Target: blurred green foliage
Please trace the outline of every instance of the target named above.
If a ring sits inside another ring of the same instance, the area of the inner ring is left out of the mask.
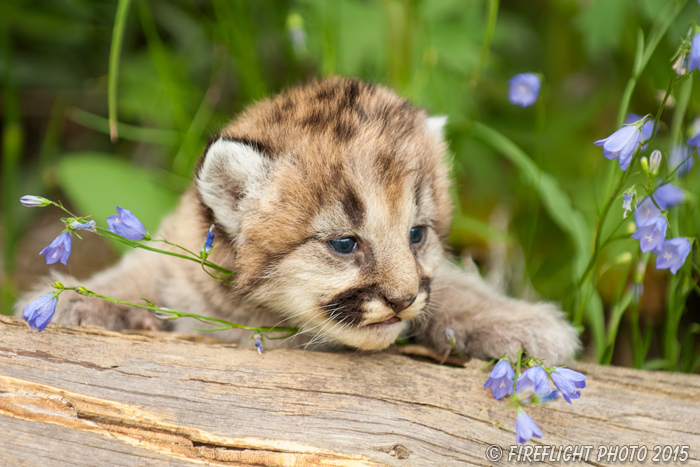
[[[632,263],[616,261],[620,254],[637,249],[633,240],[617,241],[598,256],[594,273],[600,278],[597,290],[576,285],[592,249],[593,232],[616,168],[592,143],[614,132],[620,103],[634,67],[640,34],[648,41],[664,18],[671,24],[652,52],[633,89],[629,111],[655,114],[671,76],[670,61],[687,29],[700,14],[698,3],[676,0],[321,0],[119,0],[5,0],[0,3],[0,74],[2,81],[2,204],[3,312],[18,289],[13,280],[17,246],[36,212],[19,207],[16,199],[28,193],[64,200],[101,221],[119,204],[135,211],[152,231],[190,181],[191,171],[208,137],[245,106],[265,96],[317,76],[339,74],[384,83],[435,114],[448,115],[448,137],[454,160],[456,219],[450,241],[456,252],[467,248],[479,264],[489,259],[489,245],[503,245],[516,272],[510,283],[511,293],[531,292],[559,303],[585,326],[588,358],[610,363],[619,333],[645,339],[643,355],[617,362],[688,371],[697,370],[699,300],[693,293],[641,306],[642,315],[630,316],[626,292],[631,280]],[[662,111],[659,136],[651,143],[667,155],[673,138],[680,139],[692,118],[700,112],[700,101],[691,83],[684,101],[675,90],[671,98],[688,106],[678,113],[674,103]],[[526,110],[509,104],[506,97],[508,78],[519,72],[539,72],[545,78],[538,104]],[[677,211],[684,235],[698,235],[698,168],[683,183],[690,200]],[[122,51],[112,61],[118,139],[111,143],[108,104],[110,57],[114,30],[123,29]],[[670,275],[651,271],[645,284],[648,293],[663,294]],[[614,203],[607,232],[622,219],[621,200]],[[505,225],[489,225],[494,210],[507,213]],[[125,13],[123,24],[115,24],[118,2]],[[679,5],[680,14],[670,16],[669,5]]]

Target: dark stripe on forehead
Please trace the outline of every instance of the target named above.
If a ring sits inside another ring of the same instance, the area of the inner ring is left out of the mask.
[[[355,105],[359,94],[360,89],[358,80],[354,79],[349,81],[345,90],[341,107],[344,107],[348,109],[352,109]]]
[[[419,175],[416,180],[414,188],[414,202],[417,207],[420,207],[421,197],[421,186],[423,182],[423,177]]]
[[[343,121],[339,120],[334,127],[334,131],[337,139],[341,142],[347,142],[354,137],[358,130],[353,125]]]
[[[342,206],[346,215],[350,221],[354,228],[358,228],[363,224],[365,216],[365,208],[364,204],[356,192],[352,187],[347,187],[341,201]]]

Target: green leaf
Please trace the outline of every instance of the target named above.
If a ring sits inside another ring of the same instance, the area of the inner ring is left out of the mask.
[[[107,154],[97,153],[75,153],[63,157],[57,167],[60,186],[77,210],[76,215],[91,215],[99,225],[106,226],[106,217],[116,213],[117,205],[133,212],[141,221],[151,234],[155,233],[163,217],[174,209],[178,199],[177,194],[159,184],[156,177],[150,172]],[[111,243],[121,251],[128,249],[124,244]]]
[[[510,244],[512,239],[507,232],[501,230],[481,220],[461,213],[457,213],[452,222],[452,229],[464,230],[471,234],[493,243]]]
[[[558,181],[550,174],[543,171],[528,157],[526,153],[507,137],[487,126],[477,122],[472,122],[470,126],[474,136],[494,149],[510,160],[516,167],[524,182],[536,190],[548,214],[558,227],[570,237],[575,249],[574,268],[576,276],[580,275],[585,267],[587,258],[590,254],[589,228],[582,214],[573,208],[568,194],[560,188]]]

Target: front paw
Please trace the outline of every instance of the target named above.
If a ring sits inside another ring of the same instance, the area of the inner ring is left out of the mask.
[[[471,356],[482,359],[501,358],[505,353],[512,362],[517,358],[519,350],[523,349],[531,356],[544,360],[546,365],[564,364],[574,357],[580,346],[578,335],[573,326],[564,319],[562,312],[550,304],[544,303],[531,304],[512,300],[506,308],[495,307],[478,314],[455,315],[435,323],[430,331],[432,344],[439,352],[445,352],[451,347],[444,333],[450,328],[454,334],[454,342],[456,350]]]

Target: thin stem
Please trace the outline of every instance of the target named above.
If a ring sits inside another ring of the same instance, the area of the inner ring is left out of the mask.
[[[82,295],[95,297],[109,302],[123,304],[153,311],[170,314],[173,320],[182,317],[189,317],[205,323],[215,323],[223,325],[215,330],[235,328],[258,332],[286,332],[290,335],[294,334],[298,332],[298,328],[292,327],[257,327],[242,325],[219,319],[196,314],[167,309],[153,305],[149,302],[147,305],[121,300],[94,292],[83,287],[77,286],[66,287],[62,286],[59,290],[72,290]]]
[[[594,250],[588,263],[577,285],[580,288],[589,275],[595,264],[596,260],[601,248],[601,235],[604,224],[613,202],[617,198],[617,194],[621,189],[628,177],[631,171],[631,166],[628,170],[623,172],[611,195],[608,199],[605,204],[595,233]],[[632,166],[635,162],[640,146],[636,150],[631,162]]]
[[[232,277],[235,273],[227,269],[210,262],[177,253],[148,246],[138,242],[132,241],[99,226],[97,227],[98,235],[114,239],[134,248],[139,248],[181,258],[201,264],[203,264],[224,274]]]

